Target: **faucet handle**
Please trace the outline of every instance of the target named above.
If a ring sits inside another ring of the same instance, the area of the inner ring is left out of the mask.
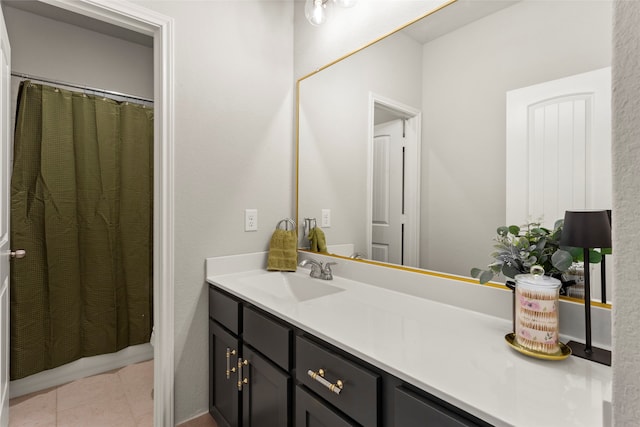
[[[329,262],[325,263],[322,269],[322,278],[326,280],[331,280],[333,279],[331,266],[338,264],[335,262]]]
[[[299,263],[299,266],[304,267],[308,265],[310,265],[310,276],[314,278],[320,278],[322,275],[323,270],[323,266],[322,263],[316,260],[312,259],[304,259],[303,261]]]

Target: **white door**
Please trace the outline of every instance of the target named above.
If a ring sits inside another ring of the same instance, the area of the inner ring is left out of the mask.
[[[611,90],[611,68],[604,68],[507,92],[507,174],[506,215],[507,225],[518,225],[541,219],[544,226],[551,228],[556,220],[563,218],[565,210],[578,209],[611,209],[611,114],[610,110]]]
[[[540,221],[548,228],[552,228],[556,220],[563,219],[565,210],[612,209],[611,130],[611,68],[600,69],[507,92],[507,176],[506,213],[507,225],[520,225],[530,221]],[[601,264],[591,264],[591,295],[594,300],[601,300]],[[606,269],[606,282],[612,283],[612,268]],[[613,256],[608,256],[607,263],[613,263]]]
[[[404,153],[403,120],[399,119],[375,126],[373,157],[373,195],[372,236],[371,259],[396,264],[403,264],[404,220]]]
[[[9,246],[9,187],[11,162],[10,157],[11,124],[9,119],[10,115],[10,46],[3,16],[0,9],[0,55],[1,59],[0,70],[0,112],[2,123],[1,129],[0,168],[0,291],[0,427],[8,426],[8,413],[9,357],[9,262],[11,250]]]

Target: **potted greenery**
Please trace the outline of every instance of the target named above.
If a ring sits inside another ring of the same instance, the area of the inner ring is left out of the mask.
[[[569,270],[572,264],[582,260],[582,249],[578,248],[560,247],[559,243],[562,231],[563,220],[557,220],[552,230],[542,227],[540,223],[528,223],[522,228],[515,226],[502,226],[497,229],[495,251],[490,255],[496,260],[488,265],[488,269],[471,268],[471,276],[479,279],[479,283],[486,283],[493,279],[495,275],[501,274],[509,278],[514,279],[516,275],[529,273],[531,266],[538,265],[543,267],[546,274],[560,279],[563,283],[563,290],[574,283],[563,280],[562,274]],[[591,251],[590,256],[591,263],[599,263],[602,255],[596,251]]]

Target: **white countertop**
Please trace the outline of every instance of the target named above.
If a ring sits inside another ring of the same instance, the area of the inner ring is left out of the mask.
[[[327,285],[339,288],[338,292],[302,301],[275,289],[283,274],[306,276],[309,270],[299,269],[297,273],[268,272],[261,269],[212,276],[209,267],[207,281],[324,340],[494,425],[533,426],[603,426],[603,400],[611,400],[611,368],[574,357],[559,361],[540,360],[520,354],[507,345],[504,335],[512,330],[512,323],[503,319],[336,276],[332,282],[317,279],[319,288]],[[259,282],[271,284],[258,287]]]

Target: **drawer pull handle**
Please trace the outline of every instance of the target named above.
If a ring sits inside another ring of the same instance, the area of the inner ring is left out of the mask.
[[[342,380],[337,380],[335,384],[330,382],[324,378],[325,373],[324,369],[320,368],[317,372],[310,370],[306,373],[313,379],[321,384],[327,388],[332,392],[339,395],[343,388],[344,384]]]
[[[237,354],[236,350],[231,350],[228,346],[226,349],[226,380],[230,379],[230,377],[231,373],[235,373],[236,372],[236,368],[235,367],[231,368],[230,356],[235,355]]]
[[[237,385],[238,391],[242,391],[244,385],[248,385],[249,381],[248,376],[243,378],[243,367],[249,365],[249,363],[248,359],[238,359],[237,365],[238,369],[237,368],[238,375],[237,380],[238,378]]]

